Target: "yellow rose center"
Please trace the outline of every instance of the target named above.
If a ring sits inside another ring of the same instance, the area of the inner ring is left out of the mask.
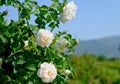
[[[49,69],[48,74],[49,77],[50,75],[51,77],[52,73]]]

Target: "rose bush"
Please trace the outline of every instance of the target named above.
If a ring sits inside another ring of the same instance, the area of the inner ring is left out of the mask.
[[[69,34],[65,31],[62,32],[60,31],[53,33],[53,30],[58,27],[59,28],[60,21],[62,22],[66,22],[71,19],[75,16],[75,12],[77,8],[75,4],[71,2],[67,4],[67,0],[64,0],[60,2],[59,0],[52,0],[52,2],[50,6],[43,5],[39,6],[38,2],[37,2],[33,0],[23,0],[25,1],[19,0],[4,0],[0,1],[0,6],[1,8],[5,6],[8,7],[12,7],[18,10],[18,18],[15,20],[11,19],[10,21],[6,22],[6,17],[10,13],[6,10],[0,11],[0,45],[1,43],[0,50],[0,83],[3,84],[42,84],[46,83],[53,84],[66,84],[66,78],[74,76],[73,75],[73,70],[70,63],[69,59],[69,55],[74,51],[74,47],[78,42],[76,39],[72,38],[71,34]],[[31,17],[34,16],[35,18],[34,24],[30,22],[32,21]]]

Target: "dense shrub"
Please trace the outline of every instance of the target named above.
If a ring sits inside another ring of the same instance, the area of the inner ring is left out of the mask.
[[[68,78],[68,74],[71,77],[73,74],[73,70],[69,61],[68,56],[72,53],[74,49],[73,48],[77,43],[76,39],[72,38],[71,34],[69,34],[65,31],[61,32],[62,31],[59,31],[54,34],[53,31],[54,30],[59,27],[60,21],[65,23],[75,17],[76,10],[77,8],[73,1],[67,4],[67,0],[60,0],[62,1],[56,0],[51,0],[51,3],[52,2],[50,6],[43,5],[39,6],[38,2],[37,2],[33,0],[0,0],[0,7],[11,7],[16,9],[18,14],[17,13],[18,17],[14,17],[17,19],[15,20],[11,19],[10,21],[6,22],[5,17],[9,14],[8,10],[6,10],[0,11],[0,63],[0,83],[3,84],[28,84],[26,83],[33,84],[40,84],[44,83],[57,84],[63,84],[67,83],[65,78]],[[35,19],[34,24],[30,23],[31,20],[33,20],[32,17],[36,18]]]

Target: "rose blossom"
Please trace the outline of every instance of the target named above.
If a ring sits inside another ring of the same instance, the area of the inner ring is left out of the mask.
[[[60,44],[60,45],[65,46],[69,43],[68,42],[65,38],[62,38],[59,40]]]
[[[64,71],[66,75],[68,75],[72,72],[70,70],[66,70]]]
[[[40,29],[38,33],[37,34],[36,38],[37,42],[38,45],[42,47],[47,47],[51,44],[54,37],[52,33],[49,31],[44,29]]]
[[[57,71],[54,65],[51,63],[43,62],[45,63],[42,63],[37,73],[37,76],[41,78],[44,83],[52,82],[56,77],[57,75]]]
[[[24,47],[26,47],[30,44],[28,44],[28,40],[26,41],[24,41],[24,45],[25,43]]]
[[[62,38],[58,39],[55,45],[55,49],[59,51],[60,52],[62,52],[66,49],[68,42],[65,38]]]
[[[26,40],[25,42],[24,40],[24,45],[23,49],[25,50],[29,50],[30,48],[28,42],[28,40]]]
[[[77,7],[72,0],[71,2],[66,5],[63,9],[63,14],[62,12],[60,16],[60,20],[63,24],[64,23],[70,20],[75,17],[76,12],[77,8]]]
[[[33,84],[33,82],[31,81],[29,81],[28,84]]]

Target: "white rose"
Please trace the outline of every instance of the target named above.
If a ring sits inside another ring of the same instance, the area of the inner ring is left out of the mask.
[[[47,63],[45,62],[41,64],[40,68],[37,73],[37,76],[41,78],[44,83],[52,82],[56,77],[57,75],[57,71],[55,67],[52,63]]]
[[[29,81],[28,84],[33,84],[33,82],[31,81]]]
[[[26,24],[24,24],[24,26],[29,26]]]
[[[68,75],[72,72],[70,70],[66,70],[64,71],[66,75]]]
[[[27,47],[28,45],[28,40],[26,41],[24,41],[24,45],[25,43],[24,47]]]
[[[59,52],[63,52],[65,50],[68,43],[68,41],[66,39],[62,38],[61,38],[56,42],[55,47],[55,49],[59,51]]]
[[[26,40],[25,42],[24,40],[24,45],[23,49],[27,50],[31,49],[29,47],[28,40]]]
[[[61,45],[66,46],[68,42],[66,39],[62,38],[63,39],[59,39],[61,40],[59,41]]]
[[[75,17],[76,13],[77,7],[72,0],[71,2],[66,5],[63,9],[63,13],[61,13],[60,18],[59,18],[62,23],[64,23],[70,20]]]
[[[53,34],[49,31],[44,29],[40,29],[38,33],[37,34],[36,38],[37,42],[38,45],[42,47],[48,47],[52,42],[52,41],[54,38]]]
[[[0,67],[1,69],[2,62],[2,58],[0,58]]]

